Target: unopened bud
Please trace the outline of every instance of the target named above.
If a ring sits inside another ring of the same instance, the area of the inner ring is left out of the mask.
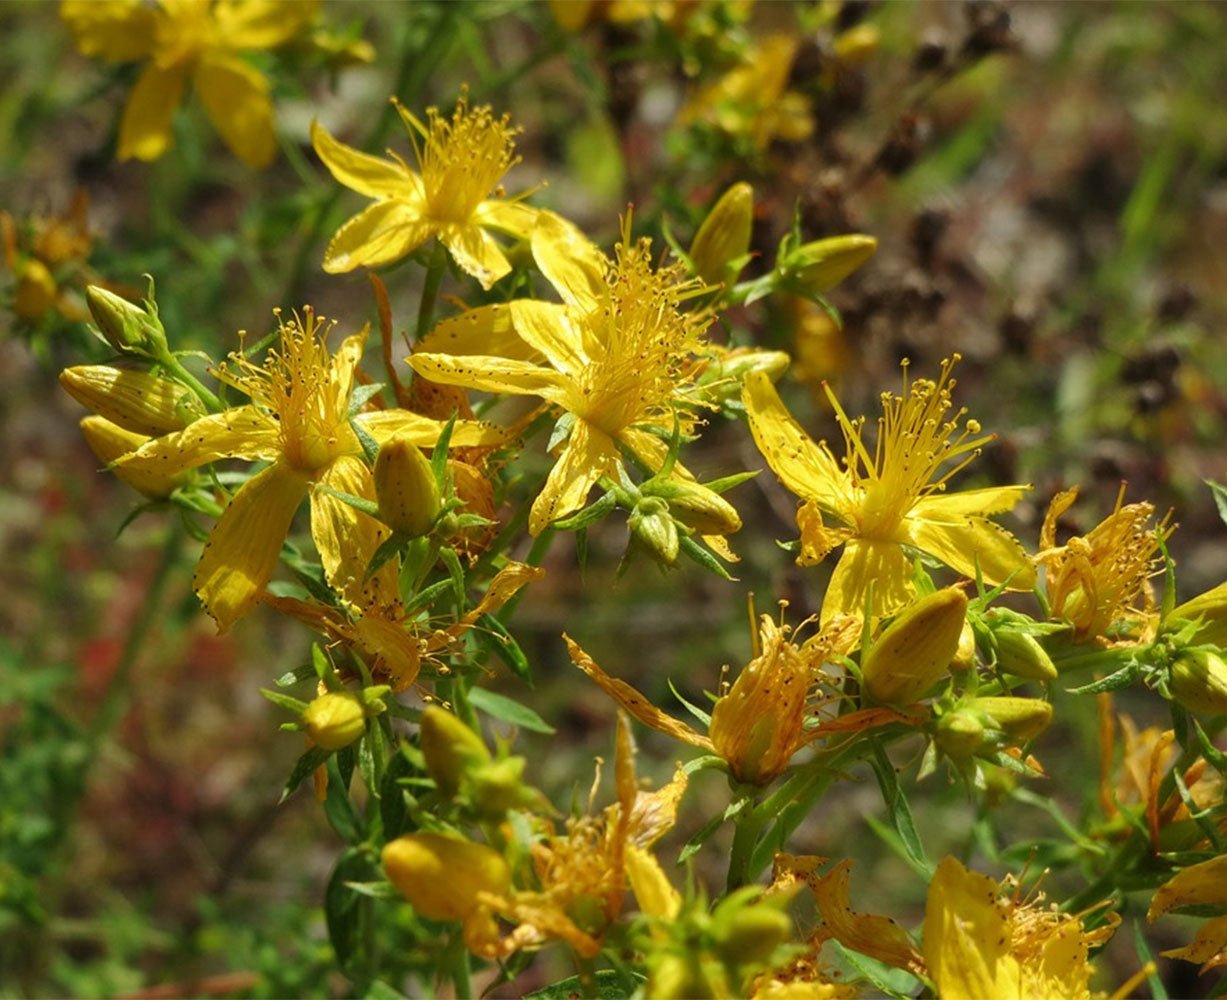
[[[974,698],[967,706],[970,710],[983,713],[989,723],[1019,742],[1026,742],[1037,736],[1051,724],[1054,709],[1050,703],[1038,699],[1010,696]]]
[[[405,437],[395,436],[381,446],[374,465],[373,477],[380,518],[394,530],[412,537],[419,537],[428,533],[440,510],[440,497],[439,488],[430,463],[420,449]]]
[[[54,277],[44,263],[36,259],[31,259],[26,261],[21,268],[14,293],[13,308],[17,316],[29,320],[37,320],[55,305],[57,294],[57,287]]]
[[[937,723],[935,741],[939,749],[955,760],[964,760],[971,757],[984,745],[985,729],[980,714],[965,707],[960,707],[942,716]]]
[[[923,697],[946,673],[957,651],[966,616],[967,598],[959,587],[949,587],[917,600],[902,611],[871,646],[861,666],[863,686],[871,698],[883,704],[908,705]]]
[[[1208,591],[1174,608],[1169,617],[1175,619],[1192,621],[1197,620],[1201,622],[1190,640],[1193,645],[1213,645],[1221,647],[1227,646],[1227,583],[1223,583]]]
[[[735,280],[740,268],[740,262],[747,254],[750,246],[753,210],[753,190],[748,183],[740,182],[728,188],[715,204],[700,227],[690,248],[690,255],[697,275],[705,282],[712,285]]]
[[[454,797],[460,789],[466,774],[473,769],[491,763],[491,755],[481,737],[450,712],[436,705],[430,705],[423,711],[420,722],[420,744],[428,773],[442,794],[448,798]]]
[[[1058,672],[1047,652],[1033,635],[1010,626],[1006,626],[994,630],[998,666],[1001,671],[1028,680],[1050,682],[1057,679]]]
[[[721,352],[707,361],[698,378],[698,387],[704,399],[714,405],[723,407],[728,402],[740,399],[746,378],[754,372],[763,371],[775,383],[787,369],[791,361],[790,355],[784,352],[751,348],[732,348]]]
[[[62,386],[72,397],[89,409],[126,429],[141,434],[156,436],[180,430],[205,414],[199,399],[189,390],[173,380],[146,372],[105,365],[85,365],[67,368],[60,373],[59,379]]]
[[[743,524],[735,508],[719,494],[698,482],[671,477],[664,479],[652,479],[643,485],[643,494],[667,501],[669,511],[677,521],[703,535],[726,535],[738,531]]]
[[[1198,714],[1211,715],[1227,714],[1227,663],[1219,653],[1208,649],[1200,648],[1186,650],[1179,655],[1171,665],[1169,683],[1172,696],[1187,709]]]
[[[865,61],[877,52],[880,42],[880,32],[876,25],[868,24],[861,24],[842,33],[834,39],[833,48],[836,58],[843,62],[856,65]]]
[[[474,768],[470,776],[473,805],[478,814],[487,819],[501,818],[508,810],[524,804],[530,800],[531,793],[522,780],[526,762],[525,758],[516,756],[503,758]]]
[[[314,744],[328,751],[339,750],[349,745],[363,735],[367,712],[360,697],[350,692],[329,692],[315,698],[303,712],[302,721],[305,730]]]
[[[869,260],[877,250],[877,239],[866,235],[851,234],[811,242],[786,250],[777,263],[777,269],[787,282],[798,291],[810,294],[823,294],[842,281]]]
[[[415,833],[400,837],[388,843],[382,850],[382,863],[388,878],[419,914],[432,920],[462,921],[477,907],[477,895],[483,891],[498,895],[505,895],[511,884],[510,868],[503,856],[491,848],[462,838],[435,833]]]
[[[164,328],[156,313],[147,310],[97,285],[91,285],[86,288],[85,296],[92,318],[107,341],[118,351],[147,353],[156,357],[168,350]]]
[[[724,991],[715,988],[696,957],[668,953],[663,955],[651,970],[645,988],[645,995],[660,1000],[705,1000],[725,995]]]
[[[739,906],[726,914],[716,913],[713,918],[712,929],[716,950],[724,961],[734,965],[766,962],[779,946],[788,941],[792,933],[792,921],[786,914],[767,904]]]
[[[950,671],[962,673],[974,667],[976,662],[976,643],[974,631],[969,621],[965,620],[962,628],[956,653],[950,664]]]
[[[675,565],[679,552],[679,539],[677,529],[666,502],[658,498],[646,497],[635,506],[628,518],[628,524],[633,540],[648,552],[657,561],[668,566]]]
[[[80,426],[87,444],[102,462],[109,464],[134,451],[147,441],[148,437],[125,429],[100,416],[92,415],[82,419]],[[161,499],[170,495],[175,489],[189,481],[191,474],[183,472],[169,474],[136,466],[116,466],[112,469],[120,479],[139,492],[152,499]]]

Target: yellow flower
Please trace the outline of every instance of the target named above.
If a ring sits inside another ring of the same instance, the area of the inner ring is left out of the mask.
[[[571,226],[556,216],[544,216],[532,233],[532,249],[539,267],[564,299],[563,305],[526,299],[510,302],[510,318],[516,332],[542,360],[482,355],[462,356],[421,351],[407,359],[418,374],[432,381],[496,393],[538,395],[570,414],[574,421],[553,469],[531,510],[530,530],[535,536],[553,521],[582,507],[590,490],[602,475],[614,475],[620,461],[619,445],[624,445],[655,470],[661,466],[668,446],[650,427],[669,437],[678,419],[684,432],[693,428],[700,403],[694,381],[699,369],[692,353],[701,347],[710,316],[704,312],[681,312],[680,303],[701,287],[679,264],[652,269],[649,240],[631,241],[628,221],[612,262]]]
[[[0,212],[0,235],[5,263],[16,279],[12,295],[13,312],[23,321],[38,322],[53,308],[64,318],[75,322],[86,319],[88,315],[68,289],[73,285],[79,285],[88,271],[86,264],[93,240],[88,227],[88,194],[78,188],[65,212],[53,217],[32,216],[18,221],[8,211]]]
[[[958,355],[944,363],[938,380],[908,380],[906,362],[903,394],[883,393],[875,452],[869,452],[862,439],[864,419],[850,420],[827,386],[846,445],[846,456],[841,465],[825,441],[815,443],[791,417],[768,378],[758,373],[747,378],[743,397],[757,445],[776,475],[804,502],[796,514],[801,535],[799,565],[815,565],[839,544],[846,546],[828,587],[820,616],[824,623],[838,612],[861,614],[872,589],[874,614],[890,614],[909,602],[914,592],[908,546],[933,556],[972,579],[978,570],[990,586],[1008,581],[1013,589],[1030,589],[1034,584],[1035,570],[1018,540],[987,517],[1013,508],[1028,487],[1020,485],[947,493],[948,480],[977,456],[991,435],[980,436],[980,423],[970,419],[960,432],[959,424],[965,411],[949,414],[955,382],[949,375]],[[826,512],[842,523],[829,528],[823,521]],[[957,458],[957,464],[943,472],[942,467]]]
[[[590,959],[599,953],[605,932],[621,912],[627,888],[632,889],[644,913],[662,919],[673,919],[680,908],[680,899],[649,848],[673,826],[688,779],[679,766],[672,781],[654,792],[640,791],[635,769],[633,740],[625,717],[619,716],[616,743],[615,777],[618,801],[601,812],[568,819],[564,833],[549,832],[531,846],[537,888],[517,890],[505,895],[486,893],[480,896],[491,917],[494,913],[519,925],[508,936],[500,938],[492,917],[483,926],[471,917],[466,921],[465,936],[469,949],[486,958],[505,957],[522,948],[535,947],[554,937],[567,942],[579,955]]]
[[[175,473],[227,458],[270,461],[269,465],[240,487],[215,525],[196,570],[192,586],[223,632],[252,608],[276,567],[284,537],[302,500],[310,495],[312,532],[329,584],[346,599],[361,605],[371,599],[365,577],[370,557],[388,532],[379,522],[327,492],[323,487],[373,501],[373,481],[350,417],[350,399],[367,332],[350,336],[331,357],[325,341],[329,326],[309,308],[280,327],[280,351],[270,351],[266,363],[257,366],[238,353],[217,374],[221,380],[248,395],[252,403],[201,418],[180,431],[155,438],[116,464],[121,469]],[[423,448],[434,445],[442,426],[436,421],[401,410],[378,410],[359,413],[353,421],[379,442],[401,432]],[[457,447],[500,440],[502,432],[490,425],[458,424],[450,442]],[[392,591],[396,583],[377,574],[369,585]]]
[[[1227,907],[1227,856],[1221,855],[1183,869],[1157,890],[1147,913],[1148,923],[1174,908],[1197,905]],[[1227,964],[1227,914],[1208,919],[1199,930],[1193,942],[1187,946],[1162,952],[1164,956],[1202,964],[1201,974]]]
[[[764,614],[756,640],[754,659],[743,669],[731,687],[717,698],[706,737],[661,711],[627,683],[607,674],[578,644],[564,634],[572,661],[630,715],[657,731],[721,757],[738,780],[765,786],[788,765],[794,753],[818,739],[895,722],[915,722],[913,718],[885,707],[856,711],[813,724],[822,706],[834,697],[822,691],[824,661],[848,653],[860,637],[860,621],[852,616],[837,616],[820,632],[799,646],[787,641],[788,631]]]
[[[190,79],[208,117],[232,152],[251,167],[267,166],[277,151],[268,79],[238,55],[242,52],[275,48],[291,40],[313,19],[318,4],[313,0],[172,0],[62,0],[61,15],[76,38],[77,47],[83,54],[117,62],[145,60],[145,65],[129,97],[120,126],[118,158],[159,159],[171,145],[171,121]]]
[[[938,867],[930,885],[923,929],[923,955],[938,996],[946,1000],[981,1000],[988,997],[1027,998],[1031,1000],[1090,1000],[1089,982],[1093,971],[1087,949],[1110,938],[1119,920],[1113,919],[1095,931],[1085,931],[1079,918],[1042,906],[1042,897],[1029,901],[1020,899],[1015,881],[1007,878],[1001,885],[984,875],[969,871],[953,857],[946,857]]]
[[[1161,545],[1174,529],[1167,516],[1157,524],[1153,524],[1154,506],[1146,502],[1123,505],[1123,486],[1111,514],[1084,536],[1071,537],[1061,546],[1056,545],[1056,522],[1077,498],[1077,487],[1054,496],[1041,528],[1040,549],[1035,561],[1045,567],[1047,594],[1053,619],[1066,619],[1073,624],[1075,640],[1110,642],[1109,631],[1125,625],[1129,634],[1119,641],[1134,644],[1153,640],[1159,617],[1149,579],[1162,571]]]
[[[399,260],[434,236],[442,242],[459,266],[487,288],[510,271],[510,264],[487,228],[527,238],[536,218],[537,211],[517,200],[503,199],[500,180],[518,159],[514,153],[513,130],[506,115],[496,120],[489,106],[470,107],[462,94],[449,121],[430,107],[425,124],[393,100],[411,137],[420,135],[420,145],[415,141],[420,174],[393,153],[386,160],[363,153],[336,140],[317,122],[312,122],[312,145],[338,182],[376,201],[337,230],[326,252],[323,267],[330,273],[343,273],[363,266],[372,268]]]

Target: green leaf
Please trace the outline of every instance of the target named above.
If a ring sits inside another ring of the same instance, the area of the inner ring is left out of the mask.
[[[328,761],[331,752],[319,747],[312,747],[299,757],[283,789],[279,802],[284,802],[296,789],[306,777]]]
[[[370,899],[354,891],[349,883],[374,881],[382,874],[375,868],[366,852],[358,848],[350,848],[343,853],[332,873],[325,891],[324,908],[329,939],[341,968],[353,978],[363,964],[361,960],[365,941],[365,923],[361,911],[373,905]]]
[[[697,719],[710,729],[711,720],[711,716],[685,698],[678,690],[670,677],[667,681],[670,690],[676,699]]]
[[[473,707],[496,719],[512,724],[527,730],[544,734],[553,734],[556,730],[547,724],[535,711],[513,699],[482,688],[474,688],[469,693],[469,701]]]
[[[368,580],[403,549],[406,539],[401,533],[395,531],[380,544],[371,558],[367,567],[364,578]]]
[[[362,1000],[407,1000],[406,995],[380,980],[374,980],[367,988]]]
[[[1140,920],[1132,920],[1133,941],[1140,964],[1144,966],[1151,964],[1155,969],[1148,975],[1147,980],[1153,1000],[1169,1000],[1169,995],[1157,970],[1157,964],[1145,938]]]
[[[389,841],[416,828],[410,821],[409,811],[405,799],[405,790],[400,779],[418,776],[419,773],[401,748],[391,756],[383,777],[379,805],[384,840]]]
[[[716,479],[702,484],[708,489],[716,493],[721,494],[759,475],[761,469],[747,472],[738,473]]]
[[[280,676],[275,682],[278,687],[289,687],[308,679],[316,677],[316,672],[313,664],[305,664]]]
[[[436,582],[420,590],[406,601],[405,608],[405,616],[407,617],[415,613],[422,608],[431,604],[444,592],[452,588],[452,582],[449,578]]]
[[[933,867],[926,857],[906,798],[899,784],[895,769],[880,741],[872,740],[873,754],[869,759],[876,776],[895,829],[899,836],[901,845],[915,868],[927,877],[932,875]]]
[[[440,497],[446,495],[446,473],[448,452],[456,420],[456,414],[454,411],[442,429],[432,451],[431,468],[440,492]]]
[[[501,621],[493,615],[487,614],[480,617],[475,634],[480,644],[491,651],[506,663],[513,673],[532,687],[532,673],[530,664],[518,642]]]
[[[1101,679],[1080,687],[1067,689],[1068,693],[1075,694],[1097,694],[1102,692],[1118,690],[1132,685],[1140,679],[1141,673],[1139,665],[1135,662],[1131,662],[1124,667]]]
[[[751,805],[752,799],[748,796],[743,795],[731,801],[724,811],[712,817],[689,839],[680,852],[677,861],[679,865],[689,860],[726,821],[735,817]]]
[[[679,536],[679,550],[689,558],[723,579],[733,582],[735,578],[731,576],[714,554],[690,537],[686,536]]]
[[[616,506],[616,495],[614,491],[610,490],[592,504],[578,512],[560,520],[553,522],[552,527],[559,530],[578,531],[601,519],[611,512]]]
[[[465,577],[463,568],[455,551],[449,547],[444,547],[439,550],[439,557],[447,569],[458,609],[464,608],[466,603],[465,590]]]
[[[267,689],[261,688],[260,692],[267,700],[297,716],[301,716],[308,706],[308,703],[297,698]]]
[[[378,518],[379,511],[378,504],[374,501],[342,491],[336,490],[323,483],[316,483],[315,488],[347,504],[356,509],[373,517]]]
[[[371,383],[356,386],[351,390],[348,414],[351,418],[357,415],[368,401],[379,393],[385,387],[385,383]]]
[[[524,1000],[573,1000],[577,997],[594,997],[598,1000],[625,1000],[629,996],[622,972],[610,969],[595,971],[595,989],[585,989],[578,975],[556,982],[524,996]],[[636,973],[634,977],[637,984],[646,981],[646,977]]]
[[[349,780],[352,776],[353,764],[352,747],[348,747],[329,760],[327,765],[329,780],[324,806],[324,812],[331,826],[346,843],[356,844],[365,839],[364,824],[349,797]],[[343,768],[339,758],[349,753],[349,767]]]
[[[356,420],[351,418],[350,424],[362,447],[368,463],[373,466],[376,460],[379,449],[378,443],[362,425]]]

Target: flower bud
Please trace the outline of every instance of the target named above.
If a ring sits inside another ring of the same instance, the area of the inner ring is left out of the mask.
[[[105,338],[117,351],[146,353],[157,356],[166,352],[168,348],[164,329],[155,312],[151,312],[97,285],[91,285],[86,288],[85,296],[92,318]]]
[[[973,668],[976,663],[976,643],[974,631],[969,621],[965,620],[962,628],[956,653],[950,664],[950,671],[962,673]]]
[[[652,967],[643,995],[663,1000],[704,1000],[727,995],[726,991],[717,988],[713,985],[698,959],[694,956],[684,957],[678,954],[667,953]]]
[[[740,270],[739,259],[744,258],[749,251],[753,211],[753,190],[748,183],[740,182],[727,189],[708,214],[695,237],[690,249],[690,256],[697,274],[704,282],[714,285],[734,280]]]
[[[984,745],[985,729],[983,721],[979,713],[966,707],[960,707],[945,714],[937,721],[935,741],[939,749],[954,760],[964,760],[972,756]]]
[[[98,458],[107,465],[134,451],[147,441],[148,437],[125,429],[100,416],[92,415],[82,419],[80,426],[87,444]],[[139,492],[153,499],[162,499],[169,496],[175,489],[189,481],[192,474],[183,472],[168,474],[150,469],[144,469],[139,466],[116,466],[112,469],[120,479]]]
[[[719,494],[698,482],[671,477],[664,479],[653,479],[644,484],[642,491],[645,495],[666,500],[669,511],[677,521],[703,535],[724,535],[736,532],[741,528],[742,522],[735,508]]]
[[[967,705],[968,709],[982,713],[993,726],[1020,742],[1031,740],[1042,732],[1051,724],[1054,709],[1050,703],[1038,699],[1010,696],[973,698]]]
[[[491,755],[481,737],[450,712],[436,705],[430,705],[423,711],[420,722],[420,745],[426,764],[426,770],[442,794],[448,798],[454,797],[460,789],[465,775],[473,769],[491,762]]]
[[[21,268],[14,293],[13,308],[17,316],[27,320],[37,320],[55,305],[57,294],[57,287],[54,277],[44,263],[36,259],[31,259],[26,261]]]
[[[948,671],[949,666],[957,651],[966,616],[967,598],[959,587],[949,587],[919,599],[902,611],[880,635],[870,648],[861,666],[864,689],[874,701],[886,704],[909,705],[923,697]]]
[[[103,365],[85,365],[67,368],[60,373],[59,379],[63,388],[78,402],[121,427],[139,434],[156,436],[180,430],[205,413],[198,398],[184,386],[167,378],[142,371]]]
[[[721,350],[709,359],[699,374],[698,385],[704,400],[718,407],[740,399],[745,380],[752,372],[763,371],[775,383],[787,369],[792,360],[789,354],[779,351],[740,347]]]
[[[1227,646],[1227,583],[1223,583],[1175,608],[1170,615],[1170,619],[1191,620],[1199,620],[1200,624],[1191,639],[1191,644],[1197,645],[1208,644],[1222,647]]]
[[[302,721],[305,730],[315,745],[330,751],[342,749],[361,737],[365,728],[366,710],[360,697],[350,692],[329,692],[315,698],[303,712]]]
[[[766,962],[779,946],[790,939],[792,931],[792,922],[788,915],[767,904],[739,906],[723,913],[719,912],[713,915],[712,930],[716,951],[724,961],[734,965]]]
[[[1172,662],[1169,680],[1171,695],[1185,708],[1198,714],[1211,715],[1227,714],[1227,663],[1219,653],[1206,648],[1187,649]]]
[[[994,630],[994,637],[996,642],[998,667],[1002,672],[1029,680],[1048,682],[1057,680],[1058,672],[1050,657],[1036,638],[1030,634],[1013,627],[1005,626]]]
[[[525,804],[533,799],[531,791],[523,782],[523,774],[526,764],[525,757],[516,756],[502,758],[474,768],[470,774],[471,796],[474,808],[479,815],[487,819],[500,819],[509,810]]]
[[[491,848],[462,838],[435,833],[416,833],[403,836],[387,844],[382,850],[382,863],[389,879],[419,914],[431,920],[462,921],[477,907],[477,894],[484,891],[497,895],[505,895],[511,884],[510,870],[504,857]]]
[[[877,239],[858,233],[820,240],[781,250],[781,256],[777,263],[777,270],[796,290],[811,294],[823,294],[842,281],[869,260],[877,250]]]
[[[373,477],[380,518],[394,530],[412,537],[419,537],[428,533],[440,510],[440,495],[438,485],[430,463],[420,449],[405,437],[396,435],[381,446],[374,466]]]
[[[653,558],[664,565],[671,566],[676,563],[679,552],[679,541],[677,529],[666,502],[658,498],[646,497],[637,504],[627,520],[633,540],[646,550]]]
[[[877,51],[880,43],[880,32],[876,25],[862,24],[843,32],[834,39],[833,50],[836,57],[842,62],[855,65],[864,62]]]

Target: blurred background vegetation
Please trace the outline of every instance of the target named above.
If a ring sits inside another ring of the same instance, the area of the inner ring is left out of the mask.
[[[623,19],[612,4],[576,4],[411,2],[327,4],[333,27],[374,44],[372,63],[326,70],[306,56],[273,76],[282,156],[256,174],[228,155],[191,105],[176,121],[176,146],[156,164],[114,161],[116,117],[134,73],[79,57],[50,2],[0,3],[0,199],[20,248],[87,195],[87,249],[54,270],[56,301],[22,317],[21,253],[6,260],[0,372],[0,747],[0,993],[7,995],[271,996],[344,994],[321,916],[323,889],[340,844],[308,792],[275,804],[301,744],[256,690],[305,659],[308,638],[263,612],[220,639],[193,598],[183,537],[167,514],[142,516],[117,535],[135,501],[83,445],[77,407],[55,384],[60,367],[106,356],[82,326],[81,277],[139,290],[153,273],[167,330],[218,357],[235,346],[238,329],[268,330],[273,307],[311,303],[350,331],[375,314],[365,277],[322,274],[323,243],[360,200],[332,183],[309,149],[311,117],[362,149],[407,148],[387,96],[413,109],[452,105],[461,86],[523,127],[509,191],[544,184],[535,202],[561,210],[608,247],[629,204],[637,231],[688,241],[713,199],[735,180],[756,188],[755,248],[765,262],[794,222],[806,239],[864,231],[880,241],[877,257],[830,295],[844,325],[805,299],[747,306],[721,321],[735,341],[787,349],[798,359],[785,386],[804,423],[832,434],[819,386],[828,379],[851,413],[874,412],[878,392],[899,386],[901,358],[926,374],[953,351],[963,354],[958,399],[998,439],[978,467],[984,482],[1035,484],[1011,526],[1033,547],[1048,500],[1062,487],[1085,488],[1062,530],[1086,530],[1110,510],[1121,484],[1180,522],[1170,542],[1185,599],[1227,576],[1223,524],[1204,480],[1227,480],[1227,258],[1220,245],[1227,230],[1227,7],[1212,3],[643,4],[647,16]],[[558,731],[517,736],[533,781],[561,800],[590,783],[592,755],[612,752],[612,706],[571,669],[558,636],[565,627],[610,671],[667,702],[669,679],[693,699],[750,654],[744,592],[755,591],[761,611],[786,598],[792,622],[816,610],[823,571],[800,571],[773,541],[793,536],[793,502],[768,473],[730,494],[744,518],[736,587],[688,566],[666,575],[643,563],[615,579],[626,527],[614,523],[595,536],[582,574],[568,536],[560,536],[517,612],[516,633],[535,664],[536,692],[515,689]],[[866,838],[865,817],[882,811],[875,787],[854,785],[798,833],[797,849],[840,857],[858,842],[857,907],[920,917],[925,887],[890,851]],[[959,788],[936,775],[913,801],[931,853],[981,836],[988,857],[1016,870],[1053,829],[1049,813],[1002,796],[1014,842],[995,843]],[[1075,824],[1092,809],[1098,780],[1094,706],[1071,699],[1039,750],[1054,778],[1036,790]],[[762,465],[742,423],[710,428],[696,471],[708,478]],[[770,74],[750,79],[765,105],[722,119],[711,103],[745,98],[728,71],[774,36],[788,40]],[[807,138],[775,133],[767,112],[790,101],[813,119]],[[677,749],[644,734],[642,771],[667,776]],[[388,274],[398,330],[409,324],[412,276]],[[1140,964],[1124,931],[1110,952],[1115,980]],[[1197,992],[1192,966],[1164,963],[1173,995]],[[718,778],[706,774],[690,794],[719,799]]]

